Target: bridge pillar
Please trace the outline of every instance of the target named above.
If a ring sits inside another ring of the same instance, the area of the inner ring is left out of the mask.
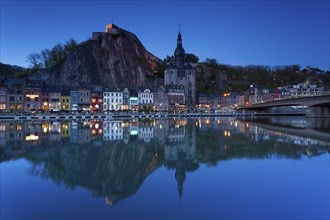
[[[309,107],[306,113],[306,117],[315,118],[330,118],[330,107],[328,106],[325,106],[321,107]]]

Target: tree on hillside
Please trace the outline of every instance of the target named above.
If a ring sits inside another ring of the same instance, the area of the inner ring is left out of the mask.
[[[157,68],[155,74],[157,77],[164,78],[164,74],[166,67],[164,62],[159,63],[158,61],[157,66]]]
[[[43,63],[43,67],[45,68],[49,68],[51,63],[51,56],[50,51],[49,49],[45,49],[41,51],[40,55]]]
[[[193,54],[189,53],[187,53],[185,58],[185,62],[188,62],[195,63],[199,62],[199,57]]]
[[[77,41],[71,38],[71,39],[68,40],[64,46],[64,48],[66,55],[70,52],[75,48],[79,45],[78,44]]]
[[[34,53],[33,53],[27,56],[27,62],[30,62],[31,63],[31,67],[34,69],[38,69],[42,67],[42,60],[40,56],[40,54]]]
[[[205,61],[208,65],[212,65],[215,66],[213,65],[218,65],[218,61],[216,59],[212,58],[206,58]]]
[[[65,53],[63,45],[60,43],[58,43],[58,44],[54,46],[50,52],[51,60],[51,66],[54,67],[58,66],[63,63],[63,62],[66,58],[66,53]]]
[[[38,53],[34,53],[30,54],[27,58],[27,62],[30,62],[32,67],[35,69],[44,68],[50,68],[60,66],[66,59],[68,55],[72,50],[78,46],[78,44],[76,40],[73,39],[69,39],[63,46],[61,43],[56,44],[50,51],[50,49],[46,49],[42,50],[38,55]]]

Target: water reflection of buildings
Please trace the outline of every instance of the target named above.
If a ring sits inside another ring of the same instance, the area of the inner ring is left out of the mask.
[[[166,141],[165,148],[165,166],[170,169],[175,169],[175,177],[177,181],[178,185],[178,192],[181,199],[183,190],[183,184],[185,180],[186,176],[186,172],[193,171],[199,166],[196,159],[196,128],[193,124],[191,120],[189,124],[187,120],[176,120],[172,121],[169,127],[168,143]]]
[[[175,161],[179,159],[179,152],[185,152],[187,161],[195,157],[196,153],[196,129],[200,135],[207,134],[211,131],[215,132],[219,132],[219,137],[228,137],[238,133],[242,134],[257,142],[270,140],[302,146],[320,145],[327,146],[330,140],[326,138],[322,140],[297,134],[293,134],[271,127],[272,129],[257,122],[215,118],[205,118],[194,120],[168,120],[164,119],[158,120],[115,120],[103,121],[99,120],[81,121],[41,121],[33,122],[29,121],[21,122],[0,122],[0,148],[20,148],[38,146],[44,145],[45,142],[51,142],[77,144],[85,144],[96,143],[100,145],[114,141],[122,141],[127,144],[131,141],[136,141],[140,140],[145,143],[154,142],[155,150],[164,150],[166,162]],[[294,128],[302,128],[295,131],[303,131],[305,127],[312,124],[304,119],[295,119],[283,122],[285,126],[291,125]],[[276,121],[277,119],[271,119]]]
[[[122,122],[120,121],[104,121],[103,124],[104,127],[103,140],[106,141],[123,140],[124,137],[123,132]]]
[[[147,120],[146,121],[142,121],[139,123],[138,134],[138,139],[140,139],[147,143],[151,141],[154,137],[154,126],[153,124],[154,120],[151,121]]]
[[[174,175],[178,185],[178,195],[182,196],[184,183],[188,172],[192,172],[199,168],[199,163],[214,165],[220,161],[235,158],[264,158],[274,154],[283,155],[290,158],[299,159],[299,155],[318,155],[330,151],[330,140],[284,132],[278,127],[260,123],[256,121],[240,121],[235,119],[213,118],[203,118],[195,120],[178,119],[142,120],[112,120],[104,121],[96,120],[74,121],[0,122],[0,152],[1,162],[26,155],[34,163],[41,164],[45,163],[45,173],[51,178],[65,182],[69,186],[83,186],[92,191],[94,196],[106,196],[107,204],[113,204],[134,194],[139,188],[147,176],[163,165],[170,170],[176,170]],[[312,124],[295,119],[295,124]],[[293,126],[298,133],[307,129],[297,129],[297,126]],[[62,169],[57,172],[58,167]]]
[[[269,127],[271,126],[256,122],[253,123],[249,122],[241,123],[241,127],[248,131],[249,137],[257,142],[264,141],[273,141],[277,143],[284,143],[288,144],[301,146],[305,147],[320,146],[329,146],[330,138],[328,134],[324,133],[324,135],[320,134],[325,138],[321,139],[313,139],[312,136],[316,134],[313,134],[313,132],[317,133],[318,132],[311,129],[307,129],[309,122],[305,120],[301,119],[295,119],[285,123],[286,127],[277,127],[277,131],[275,126],[272,131]],[[310,131],[311,131],[310,136],[305,135]],[[294,133],[290,133],[290,130],[294,130]],[[286,126],[291,125],[290,128]]]

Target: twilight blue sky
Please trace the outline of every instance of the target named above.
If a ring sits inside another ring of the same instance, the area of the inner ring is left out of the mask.
[[[1,0],[0,61],[6,63],[27,66],[26,57],[30,53],[39,52],[43,49],[52,47],[57,43],[73,38],[80,42],[90,37],[93,31],[104,31],[105,25],[114,20],[115,24],[136,34],[140,40],[150,52],[162,59],[167,55],[172,55],[175,48],[179,21],[182,25],[183,45],[187,53],[195,53],[202,61],[206,58],[215,58],[221,63],[236,65],[260,64],[265,65],[276,65],[299,64],[303,67],[309,65],[323,69],[330,70],[329,27],[329,0],[324,0],[254,1],[250,0],[242,1],[150,1],[97,1],[87,0],[83,1],[75,0],[29,1]]]

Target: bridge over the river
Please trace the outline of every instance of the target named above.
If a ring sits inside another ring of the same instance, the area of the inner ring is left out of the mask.
[[[243,106],[239,108],[248,111],[250,110],[255,112],[268,110],[275,107],[292,106],[307,106],[308,108],[306,112],[306,116],[309,117],[330,117],[330,94],[326,94],[319,96],[315,96],[301,97],[284,99],[266,102],[254,104],[247,106]]]

